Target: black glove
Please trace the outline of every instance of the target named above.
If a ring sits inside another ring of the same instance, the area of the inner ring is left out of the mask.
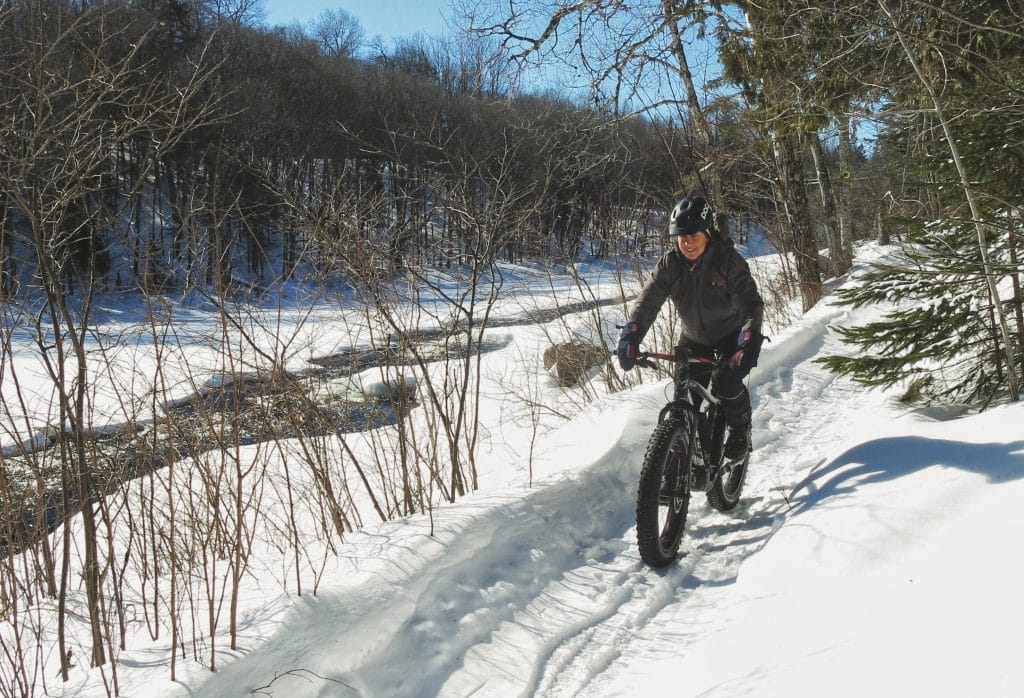
[[[730,365],[734,374],[740,379],[746,377],[757,364],[764,336],[752,330],[750,319],[741,328],[737,341],[738,349],[730,360]]]
[[[626,371],[630,370],[635,366],[639,352],[639,344],[643,334],[637,322],[630,322],[624,327],[616,353],[620,367]]]

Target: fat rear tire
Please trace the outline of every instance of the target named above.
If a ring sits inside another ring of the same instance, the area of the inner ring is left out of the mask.
[[[646,564],[657,568],[667,566],[676,558],[685,526],[691,494],[690,489],[691,449],[693,441],[690,420],[671,417],[659,423],[652,435],[645,454],[638,489],[636,510],[638,547],[641,557]]]
[[[718,511],[727,512],[733,510],[739,502],[748,466],[750,455],[749,450],[741,460],[732,462],[727,461],[719,471],[707,494],[708,503]]]

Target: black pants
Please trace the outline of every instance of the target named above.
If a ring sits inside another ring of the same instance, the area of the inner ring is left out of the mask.
[[[723,412],[730,427],[744,427],[751,422],[751,408],[750,397],[743,380],[727,367],[721,371],[716,387],[715,396],[721,400]],[[713,346],[697,344],[684,341],[677,346],[686,349],[694,356],[712,357],[716,348],[722,356],[731,357],[738,349],[737,340],[740,327],[734,332],[727,334],[725,339]],[[689,369],[689,375],[706,388],[710,381],[713,367],[701,365],[681,365],[677,370],[676,400],[680,398],[678,381],[679,373]]]

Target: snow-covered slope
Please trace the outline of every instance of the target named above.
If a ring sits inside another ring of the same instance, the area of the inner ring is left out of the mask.
[[[122,684],[132,695],[272,696],[640,696],[667,689],[674,696],[1020,695],[1024,681],[1024,566],[1020,552],[1024,531],[1024,405],[1012,405],[953,420],[899,407],[885,391],[870,391],[825,372],[813,359],[844,350],[831,326],[866,319],[825,302],[768,345],[749,382],[755,405],[754,453],[741,507],[723,516],[696,499],[679,562],[660,572],[644,567],[635,548],[633,496],[643,450],[666,389],[662,382],[611,397],[541,439],[532,488],[519,484],[470,496],[435,512],[432,522],[419,516],[365,530],[349,540],[316,597],[303,597],[247,621],[240,649],[213,676],[194,665],[176,685],[159,664],[146,670],[144,654],[123,654]]]

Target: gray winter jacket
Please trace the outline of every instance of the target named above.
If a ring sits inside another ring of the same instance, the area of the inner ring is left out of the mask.
[[[689,262],[676,247],[661,258],[639,296],[629,319],[639,325],[643,335],[650,327],[667,297],[671,297],[682,323],[680,343],[694,345],[715,346],[729,335],[737,333],[749,318],[754,334],[761,334],[763,302],[747,263],[729,242],[711,239],[702,257],[695,262]]]

